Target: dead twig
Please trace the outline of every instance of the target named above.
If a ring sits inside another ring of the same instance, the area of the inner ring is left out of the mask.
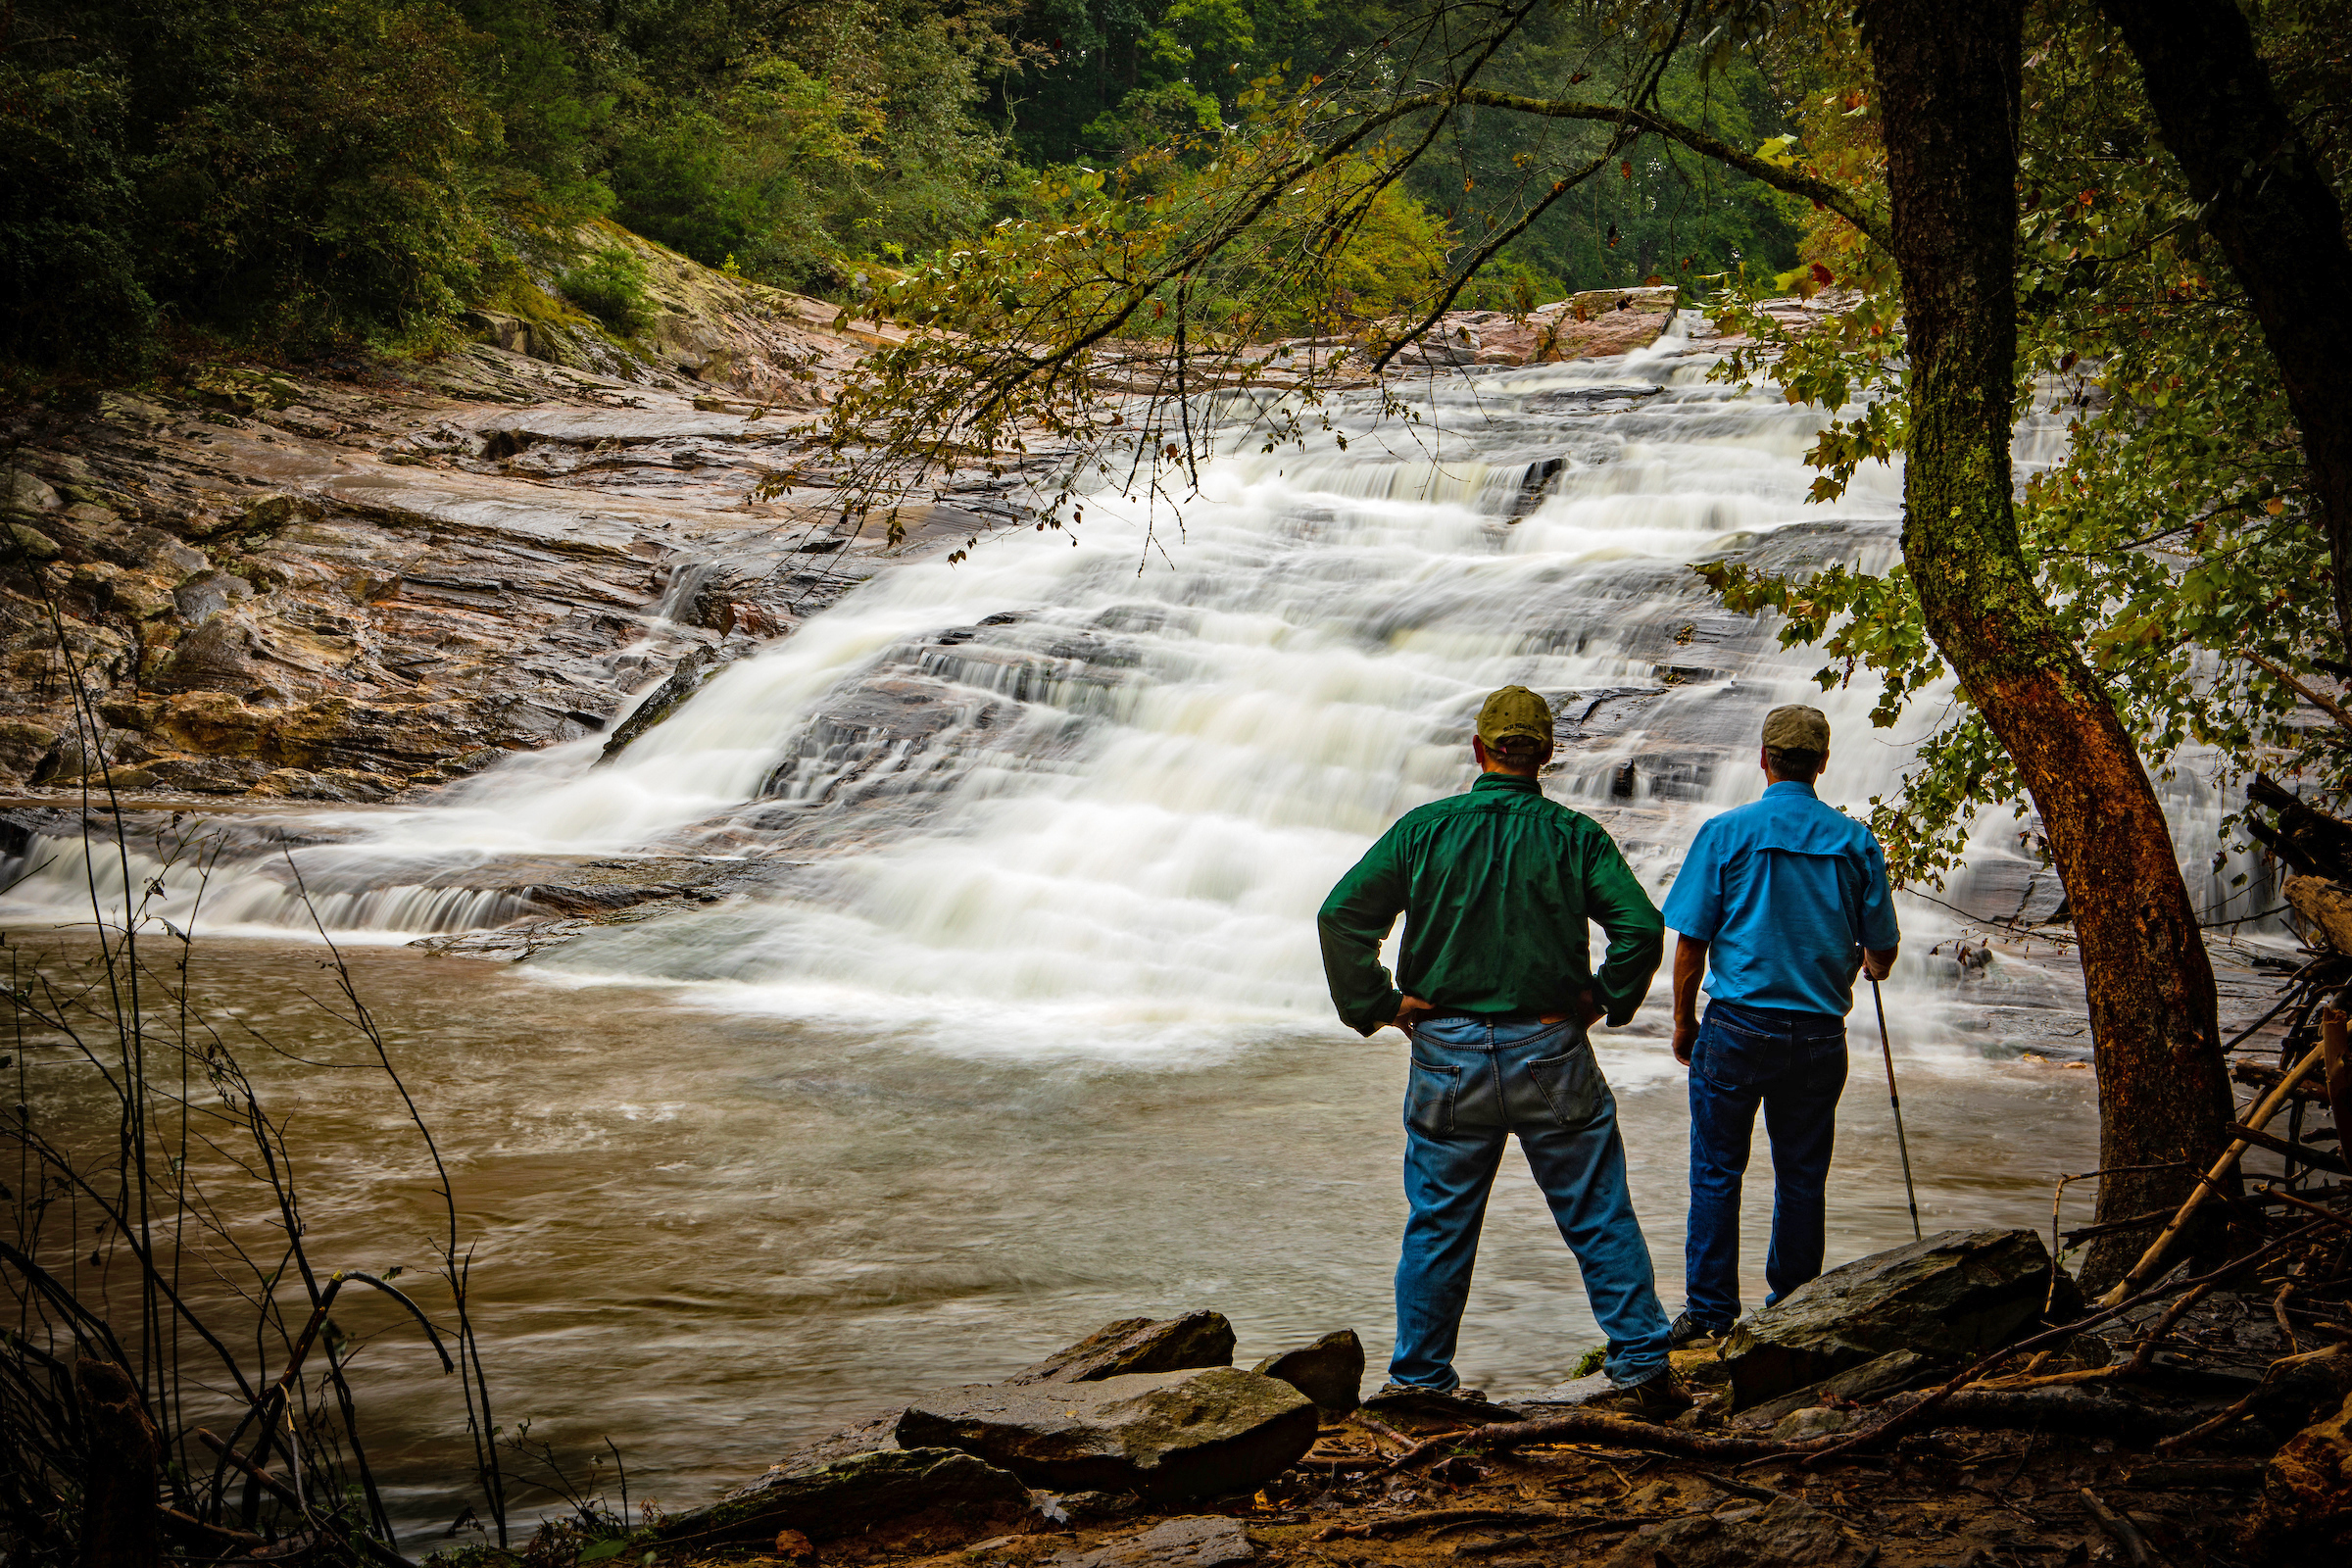
[[[2265,1188],[2264,1196],[2314,1215],[2326,1223],[2352,1232],[2352,1220],[2326,1207],[2273,1188]]]
[[[2129,1519],[2114,1512],[2087,1487],[2080,1491],[2088,1510],[2103,1530],[2109,1535],[2132,1568],[2156,1568],[2156,1561],[2144,1539]]]
[[[198,1427],[196,1437],[229,1466],[313,1524],[319,1533],[348,1548],[355,1547],[386,1568],[416,1568],[416,1564],[364,1531],[347,1531],[331,1518],[313,1515],[296,1493],[277,1477],[262,1469],[234,1451],[214,1433]]]
[[[2134,1372],[2143,1371],[2151,1362],[2155,1348],[2171,1331],[2210,1291],[2211,1285],[2199,1285],[2182,1296],[2162,1315],[2136,1348],[2127,1366]]]
[[[1534,1546],[1538,1543],[1535,1536],[1523,1532],[1487,1541],[1458,1544],[1449,1548],[1448,1555],[1459,1558],[1490,1556],[1505,1551]]]
[[[1368,1452],[1322,1452],[1311,1450],[1295,1462],[1293,1468],[1335,1473],[1352,1470],[1372,1470],[1384,1467],[1389,1457],[1376,1448]]]
[[[1698,1478],[1728,1493],[1756,1500],[1771,1501],[1779,1499],[1784,1494],[1772,1488],[1723,1475],[1702,1470],[1691,1472]]]
[[[1380,1419],[1368,1411],[1359,1409],[1354,1414],[1354,1419],[1374,1437],[1376,1443],[1380,1438],[1385,1438],[1400,1446],[1408,1451],[1419,1448],[1420,1444]]]
[[[1367,1521],[1354,1525],[1330,1525],[1315,1534],[1313,1541],[1324,1542],[1346,1539],[1373,1539],[1427,1530],[1443,1526],[1486,1523],[1556,1525],[1565,1522],[1564,1514],[1549,1510],[1476,1508],[1431,1510]]]
[[[2230,1405],[2185,1431],[2159,1441],[2155,1450],[2160,1454],[2170,1454],[2234,1423],[2253,1410],[2274,1379],[2282,1368],[2338,1354],[2337,1350],[2332,1347],[2321,1350],[2291,1354],[2272,1361],[2255,1387]]]

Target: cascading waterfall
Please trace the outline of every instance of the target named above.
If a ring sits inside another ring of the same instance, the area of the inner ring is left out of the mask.
[[[758,861],[787,830],[823,852],[769,893],[584,937],[540,963],[573,975],[697,982],[721,1006],[871,1019],[954,1051],[1191,1052],[1211,1024],[1225,1041],[1329,1027],[1310,921],[1321,894],[1389,820],[1468,779],[1463,739],[1483,692],[1511,681],[1558,695],[1586,738],[1562,749],[1549,789],[1609,826],[1659,899],[1699,820],[1759,791],[1754,736],[1768,707],[1798,699],[1826,708],[1839,737],[1822,794],[1854,809],[1896,785],[1913,737],[1871,729],[1872,683],[1820,692],[1807,652],[1783,653],[1761,623],[1722,612],[1685,564],[1742,548],[1781,567],[1893,558],[1900,470],[1866,466],[1834,511],[1809,506],[1803,454],[1824,416],[1705,380],[1711,359],[1672,330],[1651,349],[1611,361],[1506,370],[1435,384],[1424,423],[1371,427],[1351,400],[1339,400],[1342,434],[1266,454],[1250,420],[1237,422],[1179,517],[1101,494],[1080,536],[1015,531],[954,566],[933,559],[897,565],[766,653],[735,663],[610,766],[593,739],[514,760],[415,809],[306,818],[329,842],[287,849],[330,929],[381,940],[509,920],[521,901],[451,883],[498,858],[722,850]],[[157,912],[230,929],[308,925],[284,864],[221,859],[201,909],[178,891]],[[87,907],[78,847],[47,844],[54,865],[17,888],[20,904]],[[2031,881],[1999,823],[1985,830],[1975,880],[1992,904]],[[1943,910],[1914,903],[1913,931],[1949,931]],[[1906,964],[1903,985],[1935,990],[1933,966]],[[2049,433],[2028,429],[2021,452],[2054,457]],[[1167,555],[1138,556],[1147,520]]]

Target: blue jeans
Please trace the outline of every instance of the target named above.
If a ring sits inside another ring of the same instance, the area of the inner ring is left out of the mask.
[[[1651,1258],[1630,1200],[1614,1102],[1579,1024],[1487,1023],[1456,1015],[1416,1026],[1406,1102],[1404,1183],[1410,1209],[1396,1280],[1397,1334],[1389,1376],[1398,1384],[1443,1391],[1460,1383],[1451,1366],[1487,1202],[1507,1137],[1514,1133],[1580,1269],[1593,1315],[1608,1342],[1604,1370],[1620,1386],[1641,1381],[1666,1366],[1669,1325],[1657,1298]]]
[[[1687,1307],[1691,1316],[1712,1329],[1729,1328],[1739,1316],[1740,1203],[1757,1107],[1762,1106],[1774,1163],[1774,1212],[1766,1272],[1769,1305],[1821,1273],[1825,1242],[1826,1178],[1833,1154],[1836,1107],[1848,1073],[1844,1022],[1834,1015],[1759,1009],[1711,1001],[1703,1019],[1690,1068],[1690,1207],[1687,1240]]]

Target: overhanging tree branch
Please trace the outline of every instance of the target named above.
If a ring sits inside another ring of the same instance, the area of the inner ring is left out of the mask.
[[[1809,199],[1849,221],[1874,243],[1886,249],[1891,237],[1886,215],[1878,206],[1827,180],[1741,150],[1706,132],[1645,109],[1603,103],[1544,99],[1478,88],[1463,87],[1418,95],[1389,105],[1387,119],[1420,109],[1468,105],[1543,117],[1613,123],[1672,140],[1784,192]]]

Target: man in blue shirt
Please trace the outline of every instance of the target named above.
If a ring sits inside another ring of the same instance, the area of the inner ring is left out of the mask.
[[[1760,800],[1702,824],[1666,902],[1662,918],[1678,935],[1674,977],[1675,1057],[1690,1068],[1691,1202],[1686,1247],[1687,1301],[1671,1332],[1675,1348],[1727,1332],[1739,1315],[1739,1207],[1757,1107],[1762,1105],[1773,1157],[1776,1199],[1766,1273],[1770,1304],[1822,1272],[1826,1178],[1832,1155],[1836,1109],[1847,1073],[1844,1020],[1857,972],[1884,979],[1900,942],[1882,849],[1865,825],[1818,801],[1813,785],[1829,755],[1830,725],[1819,710],[1792,704],[1766,716],[1760,761],[1769,784]],[[1711,1001],[1702,1023],[1696,1010],[1702,972]]]

